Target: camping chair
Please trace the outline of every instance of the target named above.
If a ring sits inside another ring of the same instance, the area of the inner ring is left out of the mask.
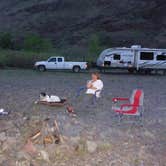
[[[95,94],[93,95],[92,96],[91,104],[95,105],[98,101],[99,99],[99,97],[97,97],[97,93],[100,93],[101,96],[102,90],[96,90]],[[84,93],[87,89],[85,86],[84,87],[78,88],[78,90],[76,92],[76,98],[80,97],[82,94],[83,91]],[[88,94],[83,94],[86,95]],[[101,98],[101,97],[100,96],[100,98]]]
[[[143,102],[144,96],[144,92],[142,90],[138,89],[137,89],[135,90],[134,90],[130,98],[118,98],[120,97],[114,98],[112,99],[113,103],[112,110],[113,108],[113,111],[119,115],[119,121],[121,121],[122,117],[125,115],[132,116],[136,116],[141,118],[142,121],[143,112],[144,112]],[[118,102],[128,102],[124,104],[121,104],[119,107],[118,105]]]

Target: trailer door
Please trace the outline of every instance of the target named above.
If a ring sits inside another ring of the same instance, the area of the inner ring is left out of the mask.
[[[120,53],[114,53],[112,57],[111,63],[111,67],[115,67],[116,69],[116,67],[120,67],[121,56]]]

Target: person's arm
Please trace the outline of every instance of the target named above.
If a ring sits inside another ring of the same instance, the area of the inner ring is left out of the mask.
[[[88,82],[86,87],[88,88],[86,89],[91,89],[92,85],[92,81],[90,81]]]
[[[97,90],[97,88],[92,85],[90,89]]]
[[[87,85],[87,89],[97,90],[97,88],[93,86],[93,84],[91,80]]]

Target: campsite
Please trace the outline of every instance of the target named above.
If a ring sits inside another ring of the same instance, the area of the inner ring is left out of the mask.
[[[166,106],[165,102],[166,90],[165,92],[166,76],[147,75],[113,74],[106,73],[101,75],[104,85],[103,95],[102,100],[97,107],[91,108],[85,107],[86,103],[82,103],[75,98],[75,93],[78,88],[86,83],[90,77],[90,73],[54,72],[46,72],[42,73],[30,70],[0,70],[0,87],[1,97],[0,106],[11,113],[7,116],[1,116],[0,122],[1,128],[0,138],[1,142],[0,147],[0,165],[3,166],[40,166],[54,166],[69,165],[73,166],[77,165],[82,166],[88,165],[119,166],[162,166],[166,163],[165,152],[166,146],[165,142],[166,134]],[[112,104],[112,97],[130,97],[132,89],[140,88],[144,90],[144,106],[143,125],[133,117],[124,117],[120,123],[111,108]],[[49,141],[45,146],[41,143],[33,141],[27,145],[27,142],[32,136],[37,138],[36,133],[42,126],[43,122],[54,123],[55,119],[59,127],[59,131],[64,140],[60,143],[55,144]],[[41,91],[45,91],[51,94],[56,94],[60,96],[67,97],[73,105],[75,109],[76,117],[70,116],[66,111],[66,107],[52,107],[34,104]],[[36,153],[40,153],[39,157]]]
[[[166,11],[166,0],[160,0],[0,0],[0,166],[166,166]]]

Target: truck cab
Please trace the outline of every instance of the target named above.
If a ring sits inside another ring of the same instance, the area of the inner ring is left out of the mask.
[[[51,57],[47,60],[46,67],[48,69],[63,69],[64,67],[64,57]]]

